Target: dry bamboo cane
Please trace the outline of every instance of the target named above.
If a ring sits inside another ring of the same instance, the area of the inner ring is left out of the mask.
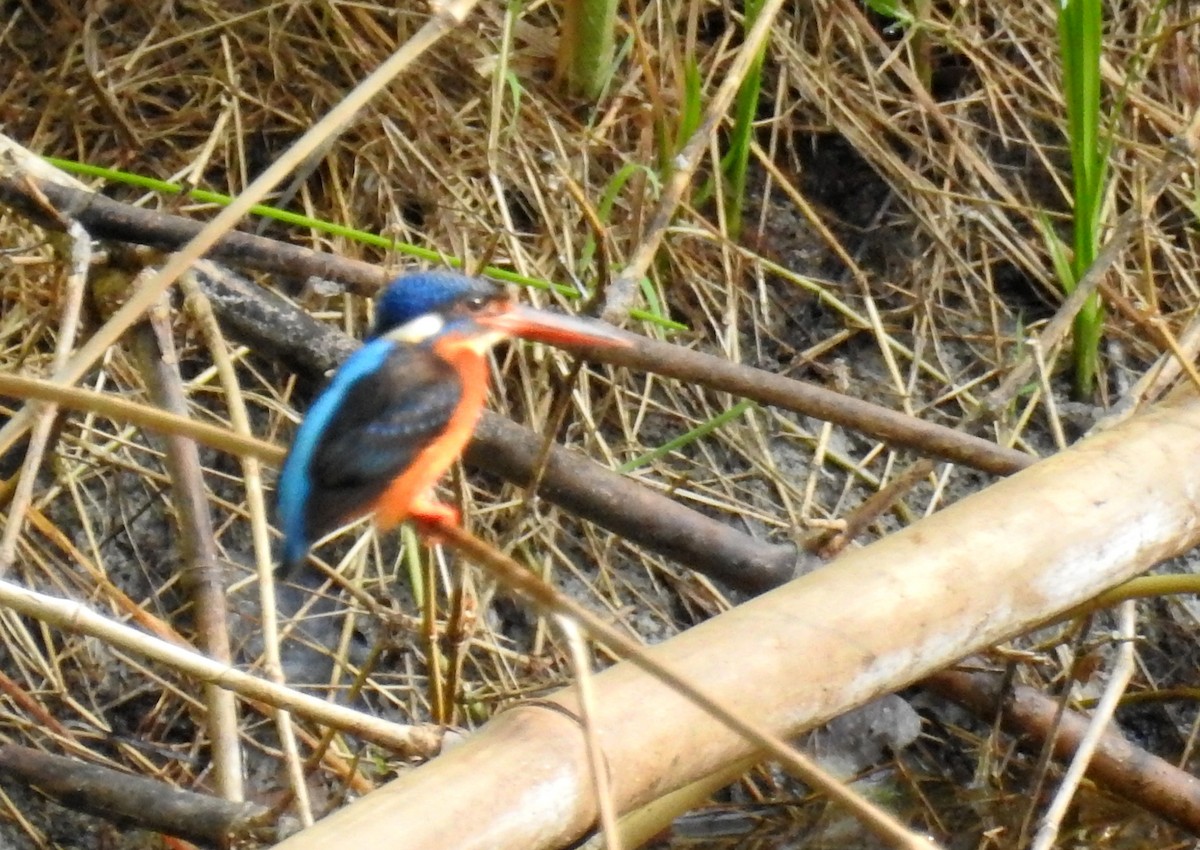
[[[654,656],[774,730],[796,734],[882,693],[895,690],[970,653],[1028,629],[1192,546],[1200,536],[1200,401],[1189,399],[1138,417],[995,485],[869,547],[849,552],[832,565],[753,600],[652,649]],[[292,850],[349,842],[379,847],[432,848],[549,848],[565,845],[592,827],[597,815],[572,689],[544,703],[516,708],[497,717],[467,742],[333,815],[280,846]],[[617,811],[627,811],[752,753],[749,745],[688,701],[630,664],[622,663],[596,677],[593,722],[610,773]]]

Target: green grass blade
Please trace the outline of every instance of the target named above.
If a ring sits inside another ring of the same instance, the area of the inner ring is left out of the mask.
[[[1068,140],[1071,156],[1073,188],[1073,254],[1069,277],[1058,271],[1064,290],[1070,292],[1092,264],[1098,250],[1103,203],[1108,176],[1108,142],[1102,142],[1100,136],[1100,63],[1103,32],[1103,10],[1100,0],[1060,0],[1059,33],[1063,58],[1064,88],[1068,117]],[[1082,399],[1090,397],[1093,391],[1103,328],[1103,307],[1098,296],[1092,295],[1075,318],[1073,346],[1075,396]]]
[[[296,227],[301,227],[433,263],[446,264],[459,270],[465,266],[463,260],[426,248],[335,223],[313,218],[266,205],[254,205],[250,213]],[[201,189],[186,189],[182,186],[142,175],[69,160],[47,157],[46,161],[69,173],[105,180],[170,195],[184,195],[192,200],[226,206],[233,200],[229,195]],[[541,290],[552,290],[568,299],[578,299],[583,295],[573,286],[530,277],[505,269],[489,266],[482,270],[485,275],[498,281]],[[687,330],[688,326],[651,311],[636,309],[630,311],[631,317],[673,331]]]
[[[652,182],[657,184],[657,177],[652,170],[641,164],[631,162],[625,164],[609,181],[596,208],[597,218],[606,225],[610,222],[612,210],[621,191],[631,177],[639,171],[646,173]],[[589,231],[580,254],[577,268],[581,275],[590,267],[594,257],[596,248],[595,236]]]
[[[726,226],[730,238],[737,239],[740,234],[745,197],[747,172],[754,127],[761,90],[763,61],[769,44],[769,39],[764,41],[761,49],[754,58],[738,91],[735,103],[734,123],[729,138],[729,149],[722,161],[722,167],[728,186],[725,196]],[[745,0],[745,29],[749,30],[753,25],[763,4],[763,0]]]
[[[570,0],[566,4],[566,13],[562,30],[559,62],[565,73],[568,89],[574,94],[593,100],[598,99],[612,74],[614,51],[614,33],[618,0]]]
[[[619,466],[617,471],[623,474],[630,472],[704,437],[741,415],[756,404],[749,400],[742,400],[735,406],[689,431],[646,453]]]

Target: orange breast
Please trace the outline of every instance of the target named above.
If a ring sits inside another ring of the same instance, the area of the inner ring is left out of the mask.
[[[485,401],[487,384],[487,370],[485,357],[465,346],[448,345],[438,352],[453,365],[460,376],[462,395],[444,433],[417,455],[412,464],[387,488],[374,505],[375,523],[382,530],[394,527],[409,517],[414,503],[428,492],[460,455],[472,435]]]

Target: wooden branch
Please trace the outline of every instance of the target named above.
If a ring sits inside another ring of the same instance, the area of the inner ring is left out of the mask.
[[[807,415],[857,431],[897,448],[906,448],[928,457],[962,464],[991,473],[1006,475],[1026,468],[1038,459],[1027,454],[1000,446],[990,441],[812,384],[734,362],[727,359],[626,332],[628,347],[586,348],[580,350],[590,359],[669,377]]]
[[[178,537],[183,583],[193,604],[199,648],[208,656],[224,665],[234,663],[228,630],[227,577],[217,553],[216,536],[196,442],[176,435],[164,435],[164,465],[167,469]],[[144,379],[151,398],[157,406],[181,416],[188,416],[186,395],[179,366],[166,298],[148,312],[147,320],[134,326],[130,335],[130,351]],[[233,694],[211,683],[205,687],[206,718],[218,791],[228,800],[239,801],[244,798],[237,709]]]
[[[656,552],[736,588],[757,594],[791,579],[805,567],[797,567],[801,557],[795,546],[758,540],[607,469],[579,453],[553,445],[539,482],[538,495],[651,551]],[[284,359],[293,368],[315,380],[349,356],[360,344],[335,328],[315,320],[281,298],[212,263],[203,262],[196,265],[193,276],[212,303],[214,311],[231,333],[264,353]],[[524,487],[533,479],[537,468],[543,437],[490,411],[485,410],[463,460]]]
[[[126,204],[95,192],[77,189],[48,181],[28,179],[59,211],[80,221],[94,237],[149,246],[164,251],[175,251],[196,236],[205,226],[203,221]],[[388,282],[391,275],[379,265],[319,252],[268,238],[231,230],[221,236],[205,254],[207,258],[239,267],[251,268],[292,278],[314,277],[340,281],[357,294],[372,295]],[[30,194],[24,180],[8,174],[0,174],[0,201],[18,210],[47,229],[62,229]]]
[[[204,794],[178,789],[162,781],[132,775],[103,766],[45,753],[15,744],[0,745],[0,770],[6,777],[21,781],[53,797],[66,807],[98,816],[120,824],[131,825],[205,843],[224,844],[233,838],[271,841],[276,832],[270,825],[268,808],[255,804],[227,801]]]
[[[998,474],[1009,474],[1030,465],[1036,458],[941,425],[926,422],[891,409],[804,382],[675,345],[629,333],[630,347],[584,350],[590,359],[664,375],[843,425],[896,447]],[[217,240],[206,256],[231,264],[296,277],[316,276],[339,281],[358,294],[373,295],[392,276],[379,266],[326,254],[261,237],[231,231]],[[54,204],[80,220],[95,236],[154,246],[168,251],[178,247],[200,231],[204,224],[183,217],[132,207],[99,195],[44,181],[34,181],[37,190]],[[0,174],[0,200],[52,228],[57,224],[30,195],[26,183]]]
[[[1029,686],[1017,685],[1009,692],[999,690],[1003,679],[1000,674],[983,672],[942,671],[927,678],[923,683],[934,691],[966,707],[979,716],[989,720],[999,714],[1002,727],[1014,734],[1028,736],[1040,746],[1049,734],[1056,734],[1054,748],[1055,757],[1066,760],[1072,756],[1088,727],[1089,718],[1079,712],[1068,710],[1062,716],[1056,732],[1054,722],[1058,707],[1057,702]],[[1200,779],[1131,743],[1115,730],[1104,733],[1086,774],[1113,792],[1169,820],[1194,834],[1200,835]]]

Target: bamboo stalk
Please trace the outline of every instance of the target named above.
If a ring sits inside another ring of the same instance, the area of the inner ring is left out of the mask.
[[[653,648],[654,657],[779,734],[796,734],[883,693],[895,690],[976,650],[1021,632],[1195,544],[1200,535],[1200,473],[1193,461],[1200,448],[1200,401],[1191,399],[1124,423],[891,536]],[[460,747],[391,783],[279,846],[291,850],[348,842],[387,847],[402,835],[405,848],[552,848],[571,842],[590,829],[597,816],[573,691],[566,690],[551,699],[503,713]],[[608,766],[617,809],[626,812],[751,754],[753,748],[700,709],[631,664],[622,663],[595,677],[595,708],[590,714]]]

